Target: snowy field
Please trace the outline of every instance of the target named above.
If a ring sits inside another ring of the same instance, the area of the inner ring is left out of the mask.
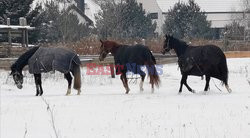
[[[176,63],[164,65],[164,74],[160,76],[162,82],[160,88],[155,90],[155,94],[151,94],[151,90],[148,78],[145,84],[143,93],[139,93],[139,79],[135,85],[133,81],[129,83],[131,90],[128,95],[124,94],[125,90],[118,76],[114,79],[109,76],[86,76],[86,68],[82,68],[82,95],[77,96],[75,89],[70,96],[65,96],[67,87],[67,83],[62,74],[58,73],[52,74],[43,74],[43,83],[44,93],[43,97],[35,97],[35,87],[33,77],[28,72],[24,72],[24,88],[20,90],[15,86],[12,78],[8,76],[9,71],[0,70],[0,124],[0,138],[53,138],[57,135],[61,138],[87,138],[91,137],[124,138],[185,138],[197,137],[208,138],[250,138],[250,58],[240,59],[228,59],[229,77],[229,85],[233,91],[230,95],[217,79],[210,80],[210,90],[206,95],[203,91],[206,82],[199,77],[189,77],[188,84],[198,93],[192,94],[183,86],[183,93],[178,96],[179,83],[181,76]],[[48,103],[50,108],[48,109],[45,101]]]

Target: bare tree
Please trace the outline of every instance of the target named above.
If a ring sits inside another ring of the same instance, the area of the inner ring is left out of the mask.
[[[241,0],[241,4],[240,5],[243,11],[250,11],[250,0]]]
[[[231,23],[227,24],[225,28],[226,28],[225,33],[228,36],[225,36],[229,39],[245,40],[249,39],[250,33],[250,0],[241,0],[239,4],[242,12],[236,12],[231,14]]]

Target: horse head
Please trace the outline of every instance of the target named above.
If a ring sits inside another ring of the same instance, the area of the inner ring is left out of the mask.
[[[163,47],[162,54],[166,54],[165,53],[170,51],[173,47],[172,43],[173,37],[172,35],[168,35],[168,33],[165,37],[164,46]]]
[[[22,87],[23,81],[23,76],[22,72],[17,70],[14,68],[13,67],[15,66],[12,66],[11,69],[11,74],[9,75],[12,75],[15,83],[17,87],[17,88],[22,89],[23,85]]]
[[[104,41],[100,40],[101,43],[100,52],[99,60],[102,61],[103,61],[110,52],[113,54],[112,52],[114,51],[112,51],[118,44],[116,42],[110,41]]]

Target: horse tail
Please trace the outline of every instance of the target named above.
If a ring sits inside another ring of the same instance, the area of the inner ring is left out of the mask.
[[[222,75],[222,82],[226,85],[228,85],[228,70],[226,58],[223,52],[222,55],[223,53],[219,67],[219,69]]]
[[[226,88],[229,93],[233,92],[232,91],[229,87],[228,82],[228,68],[227,64],[226,57],[223,52],[223,57],[220,64],[220,67],[219,67],[222,74],[222,81],[225,85]]]
[[[153,52],[150,52],[151,56],[151,60],[152,60],[154,64],[156,64],[156,60],[152,53]]]
[[[224,81],[225,85],[228,85],[228,69],[226,59],[224,63],[225,71],[224,76],[225,80]]]
[[[158,88],[160,84],[160,79],[157,71],[155,66],[156,62],[156,60],[151,51],[149,51],[150,55],[150,58],[148,63],[146,67],[150,78],[150,84],[153,85],[151,86],[156,85]]]
[[[160,80],[159,75],[157,71],[155,66],[154,61],[152,61],[147,64],[149,65],[146,65],[147,70],[150,78],[150,84],[154,85],[158,87],[159,87],[160,83]]]
[[[223,77],[223,80],[222,80],[225,85],[228,85],[228,69],[226,59],[223,61],[222,61],[221,65],[221,69]]]
[[[151,70],[150,72],[148,68],[148,70],[150,79],[150,84],[154,85],[158,87],[159,87],[160,83],[160,79],[157,71],[154,65],[150,65],[153,67],[151,68],[150,66]]]
[[[79,90],[80,90],[81,86],[81,76],[80,65],[77,65],[73,67],[74,82],[74,84],[73,88]]]

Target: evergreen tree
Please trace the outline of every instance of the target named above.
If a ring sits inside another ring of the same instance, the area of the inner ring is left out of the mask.
[[[164,25],[164,33],[171,34],[179,38],[207,38],[211,37],[211,32],[210,28],[211,24],[207,19],[207,18],[204,12],[201,12],[201,10],[199,6],[193,1],[195,0],[189,0],[187,4],[182,2],[179,2],[175,4],[173,8],[168,11]]]
[[[31,18],[26,19],[29,24],[31,20],[32,19],[31,15],[28,14],[31,14],[30,9],[31,9],[31,5],[33,1],[34,0],[1,0],[0,3],[0,24],[6,24],[7,18],[10,18],[11,20],[11,24],[17,25],[18,23],[19,25],[19,18],[22,17],[27,17],[27,16],[31,17]],[[34,14],[33,12],[33,16],[35,16]]]
[[[65,9],[60,10],[59,7],[59,3],[57,2],[51,1],[47,1],[44,5],[44,7],[40,13],[37,17],[33,19],[33,25],[36,26],[36,31],[35,29],[34,34],[39,42],[58,42],[75,41],[79,40],[84,37],[89,36],[91,31],[88,25],[82,24],[80,24],[78,19],[76,15],[71,14],[69,10],[67,8]]]
[[[105,38],[109,37],[118,38],[143,38],[150,37],[154,36],[154,32],[156,27],[156,24],[152,23],[152,21],[150,18],[135,0],[127,0],[119,3],[111,2],[113,1],[108,1],[104,3],[102,3],[101,8],[102,10],[97,17],[97,29],[100,35]]]
[[[44,5],[44,8],[40,11],[38,16],[33,20],[33,24],[32,25],[36,27],[36,29],[33,34],[36,35],[36,38],[38,42],[56,42],[60,40],[58,39],[62,37],[62,36],[58,29],[59,27],[58,28],[60,14],[59,7],[56,3],[52,1],[50,2],[47,1]]]

